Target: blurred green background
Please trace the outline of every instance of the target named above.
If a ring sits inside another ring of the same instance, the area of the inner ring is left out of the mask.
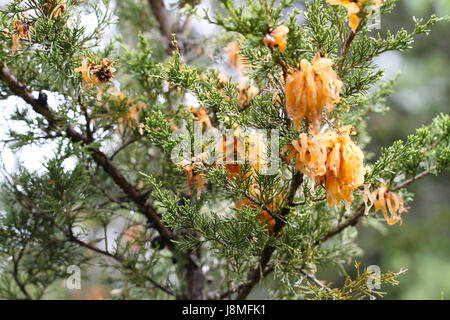
[[[443,291],[444,299],[450,299],[450,175],[448,171],[438,177],[429,176],[407,188],[415,194],[414,199],[409,205],[411,209],[404,217],[402,226],[385,226],[380,230],[359,226],[359,244],[365,253],[359,260],[363,266],[378,265],[382,272],[389,270],[396,272],[403,268],[408,268],[408,272],[399,278],[400,284],[396,287],[382,287],[382,291],[388,292],[385,299],[439,299]],[[420,36],[416,38],[413,49],[405,53],[389,53],[380,58],[379,65],[387,68],[386,73],[387,78],[394,77],[399,71],[400,75],[394,94],[387,100],[391,110],[384,115],[378,115],[370,117],[369,130],[372,136],[372,143],[366,148],[378,157],[381,146],[390,146],[393,141],[404,138],[417,128],[428,123],[440,112],[449,113],[450,99],[450,44],[449,39],[450,23],[444,22],[433,28],[429,36]],[[440,16],[450,15],[450,0],[401,0],[391,15],[383,16],[381,22],[382,32],[387,29],[398,30],[403,26],[410,31],[413,27],[411,16],[427,17],[433,13]]]

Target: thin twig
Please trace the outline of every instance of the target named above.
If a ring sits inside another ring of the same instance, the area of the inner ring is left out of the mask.
[[[397,191],[425,177],[431,173],[432,173],[432,171],[436,170],[436,166],[434,166],[429,169],[419,174],[412,178],[407,180],[402,183],[391,189],[391,191]]]
[[[308,273],[301,268],[299,267],[295,268],[302,273],[302,274],[306,276],[306,278],[307,278],[313,282],[321,288],[321,290],[325,290],[330,291],[332,290],[327,286],[326,286],[321,282],[313,275]]]
[[[335,132],[339,132],[339,129],[330,121],[332,120],[329,120],[327,116],[324,116],[324,119],[327,123]]]
[[[247,281],[239,286],[239,292],[236,298],[238,300],[242,300],[246,299],[249,294],[256,284],[264,277],[264,273],[273,253],[276,249],[271,245],[267,245],[264,249],[261,254],[261,258],[259,263],[257,267],[249,272],[247,276]],[[286,206],[282,209],[280,213],[282,217],[286,217],[290,212],[293,206],[296,193],[303,181],[303,176],[300,172],[296,172],[293,176],[291,182],[289,190],[287,197],[287,202]],[[274,235],[276,236],[279,234],[286,223],[285,220],[279,217],[275,216],[276,223],[274,229]]]
[[[125,263],[124,259],[120,256],[116,255],[85,242],[79,239],[72,234],[68,237],[70,241],[95,252],[111,258],[123,265],[127,269],[131,270],[133,272],[139,272],[135,269],[130,265]],[[180,299],[180,297],[168,288],[160,284],[156,281],[150,277],[145,275],[144,278],[152,284],[152,285],[168,294],[175,297],[175,298]]]
[[[139,138],[133,137],[125,143],[124,143],[109,157],[110,161],[113,161],[116,156],[122,151],[128,147],[130,145],[139,140]]]
[[[349,50],[354,39],[356,35],[360,29],[362,25],[362,20],[361,20],[357,27],[358,28],[354,31],[352,30],[345,42],[343,49],[342,47],[341,56],[341,61],[338,68],[338,73],[342,73],[341,72],[343,69]]]
[[[25,246],[23,246],[20,250],[17,259],[13,257],[13,265],[14,263],[13,270],[13,277],[20,290],[25,296],[27,300],[32,300],[31,296],[26,289],[25,284],[20,281],[19,276],[18,267],[19,269],[19,263],[23,256],[25,248]]]
[[[343,222],[339,224],[332,230],[322,237],[314,242],[312,246],[315,246],[326,241],[337,234],[338,234],[348,227],[356,225],[361,217],[364,215],[364,204],[361,204],[355,212],[348,218]],[[423,172],[391,189],[391,191],[397,191],[417,181],[430,174],[436,168],[434,167],[430,168],[430,169]]]

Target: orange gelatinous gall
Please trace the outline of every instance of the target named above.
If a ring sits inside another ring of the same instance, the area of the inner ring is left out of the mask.
[[[316,184],[322,184],[327,191],[327,198],[330,207],[335,207],[343,200],[348,204],[352,202],[353,194],[364,182],[365,169],[363,165],[364,154],[359,147],[351,140],[350,136],[352,133],[351,126],[346,126],[341,128],[336,132],[332,130],[316,135],[309,136],[305,133],[300,134],[299,139],[294,141],[284,149],[284,154],[288,151],[292,152],[286,158],[287,163],[295,157],[295,165],[298,170],[309,177]]]
[[[334,108],[334,104],[339,102],[339,96],[343,83],[332,68],[333,62],[326,57],[321,57],[319,53],[315,56],[312,64],[304,58],[300,64],[300,70],[296,70],[289,73],[286,78],[285,90],[286,92],[286,108],[288,115],[292,118],[294,126],[298,130],[302,121],[305,119],[311,122],[313,132],[318,134],[323,118],[322,111],[327,106],[327,113],[331,112]]]

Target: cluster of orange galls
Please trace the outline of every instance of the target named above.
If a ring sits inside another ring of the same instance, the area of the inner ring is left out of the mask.
[[[330,113],[339,101],[343,83],[333,68],[333,62],[326,56],[318,52],[311,63],[303,58],[298,69],[289,68],[285,80],[286,110],[292,121],[295,128],[299,130],[303,121],[307,127],[309,134],[301,133],[298,140],[293,140],[283,151],[287,164],[294,158],[296,169],[309,177],[313,181],[313,186],[317,184],[323,185],[327,191],[327,199],[330,207],[335,207],[344,199],[348,211],[353,198],[353,193],[364,184],[365,168],[363,162],[364,156],[362,150],[349,138],[355,133],[351,126],[345,126],[338,129],[332,128],[324,132],[320,132],[321,126],[324,119],[323,112]],[[369,194],[367,185],[364,194],[365,199],[369,199],[377,211],[381,210],[388,224],[391,225],[401,221],[400,214],[407,211],[400,196],[396,193],[390,192],[384,183],[380,188]],[[381,5],[381,0],[370,1],[366,0],[348,1],[328,0],[328,3],[334,5],[341,4],[346,6],[349,12],[349,23],[354,33],[360,21],[359,14],[363,11],[367,3],[372,3],[372,9],[377,8]],[[286,37],[289,31],[288,27],[280,26],[264,37],[263,43],[282,52],[286,49],[287,42]],[[366,202],[366,215],[370,208]]]
[[[21,18],[14,21],[13,26],[15,30],[11,35],[12,43],[11,51],[11,55],[15,55],[16,51],[18,51],[20,46],[20,40],[25,40],[31,42],[31,32],[35,30],[33,26]],[[56,18],[62,15],[66,10],[66,5],[65,0],[49,0],[43,4],[43,12],[51,18]],[[18,0],[16,1],[20,2],[23,0]]]
[[[305,123],[309,133],[301,133],[298,140],[293,140],[283,151],[287,163],[294,159],[296,169],[310,178],[314,185],[323,185],[327,192],[327,199],[330,207],[336,207],[343,199],[348,209],[353,199],[353,193],[364,184],[364,177],[366,170],[363,163],[364,156],[362,150],[352,141],[351,136],[355,134],[351,126],[344,126],[340,128],[331,128],[324,132],[320,132],[324,117],[324,112],[329,114],[340,99],[340,93],[343,87],[343,83],[333,68],[333,61],[319,52],[311,62],[302,58],[298,69],[288,68],[285,79],[286,111],[291,118],[294,126],[297,130],[301,129],[301,124]],[[406,212],[401,197],[397,194],[388,190],[387,186],[383,185],[372,193],[368,193],[368,185],[364,194],[375,206],[376,211],[382,211],[388,224],[392,225],[401,220],[400,213]],[[240,209],[245,205],[254,208],[261,207],[262,212],[258,218],[263,222],[267,223],[270,233],[274,231],[275,223],[273,212],[279,209],[282,198],[271,201],[264,207],[255,200],[261,195],[254,180],[250,185],[247,195],[236,201],[236,207]],[[273,50],[284,52],[287,46],[287,36],[290,30],[285,26],[280,26],[272,30],[263,38],[262,42]],[[241,73],[248,65],[248,61],[240,55],[238,43],[233,42],[228,45],[227,49],[230,59],[230,63]],[[193,180],[197,180],[197,186],[198,192],[207,181],[202,173],[195,173],[195,167],[203,164],[201,157],[196,160],[193,165],[185,166],[189,189],[192,190]],[[197,111],[192,111],[198,120],[211,127],[210,121],[207,115],[206,109],[202,108]],[[227,164],[228,178],[234,180],[241,172],[238,164]],[[350,16],[350,9],[357,13],[363,9],[364,0],[357,0],[348,6]],[[350,26],[355,31],[355,17],[351,15]],[[330,4],[345,4],[335,1],[329,1]],[[370,208],[367,203],[366,214]],[[381,1],[374,1],[377,6]],[[357,12],[354,6],[358,8]]]
[[[333,128],[324,132],[320,132],[325,106],[327,115],[333,110],[335,104],[339,102],[339,97],[343,84],[334,70],[332,61],[318,52],[312,62],[302,59],[298,69],[289,70],[285,80],[286,103],[286,111],[291,118],[296,129],[300,129],[304,120],[310,134],[301,133],[298,140],[293,140],[291,144],[285,147],[284,152],[288,164],[294,158],[296,168],[311,179],[313,183],[323,185],[327,191],[327,199],[330,207],[334,207],[340,204],[341,200],[345,201],[348,211],[352,201],[354,192],[364,184],[365,169],[363,163],[364,156],[362,151],[349,137],[355,133],[349,125],[338,129]],[[401,196],[394,192],[388,190],[384,183],[379,188],[371,193],[366,185],[364,195],[366,206],[365,214],[374,204],[376,211],[382,211],[386,221],[390,226],[402,220],[400,214],[406,212]],[[363,10],[366,3],[372,3],[372,8],[378,8],[381,4],[381,0],[370,1],[366,0],[349,1],[333,0],[328,0],[329,4],[335,5],[340,4],[345,5],[349,11],[349,20],[350,26],[354,32],[359,24],[359,13]],[[367,200],[371,202],[370,207]]]

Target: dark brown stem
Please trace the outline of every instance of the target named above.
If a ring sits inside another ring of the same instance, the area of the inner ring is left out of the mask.
[[[95,246],[85,242],[74,235],[71,222],[67,222],[67,228],[65,228],[55,222],[52,217],[41,211],[41,209],[35,205],[32,201],[19,191],[15,185],[11,181],[7,180],[8,182],[17,192],[21,194],[21,202],[29,206],[30,211],[33,216],[51,221],[67,238],[67,240],[87,249],[110,258],[119,263],[125,268],[135,273],[140,273],[133,265],[128,263],[119,255],[108,252],[107,249],[103,250]],[[18,274],[18,264],[23,255],[26,246],[23,246],[18,256],[18,258],[13,260],[14,264],[13,276],[20,288],[22,292],[26,295],[27,299],[31,299],[31,297],[26,290],[23,283],[19,281]],[[168,288],[162,285],[147,275],[141,275],[146,280],[150,282],[155,287],[178,299],[182,299]]]
[[[88,111],[86,107],[87,106],[82,105],[81,104],[82,108],[86,123],[85,128],[86,126],[86,134],[88,141],[92,142],[94,140],[93,135],[93,133],[91,129],[91,119]]]
[[[191,258],[187,262],[187,271],[186,275],[187,289],[187,299],[192,300],[204,300],[205,296],[204,289],[205,277],[202,271],[199,263],[197,263],[200,257],[200,252],[198,249],[195,254],[191,254]]]
[[[165,41],[165,46],[167,54],[171,55],[174,50],[179,50],[180,55],[184,56],[184,44],[186,41],[189,33],[191,17],[187,16],[182,27],[181,28],[177,28],[178,21],[174,23],[171,22],[170,16],[164,4],[164,0],[148,0],[151,9],[158,23],[161,35]],[[187,299],[204,299],[204,276],[200,265],[196,262],[198,257],[200,254],[200,248],[193,254],[188,252],[184,253],[186,260]],[[172,44],[172,33],[176,33],[177,44],[175,48]],[[168,100],[170,100],[170,94],[168,94]]]
[[[244,282],[235,287],[231,288],[228,290],[220,294],[215,297],[212,298],[216,299],[224,299],[228,297],[234,293],[241,291],[248,283],[249,282]],[[274,271],[274,266],[268,266],[264,271],[262,274],[262,276],[263,278]]]
[[[163,224],[156,211],[153,206],[149,203],[145,194],[141,194],[134,186],[129,183],[119,170],[115,167],[110,159],[102,152],[98,149],[90,146],[90,140],[78,132],[66,121],[60,118],[52,112],[47,102],[45,94],[40,94],[38,99],[35,99],[31,92],[27,89],[25,85],[19,82],[11,73],[7,67],[2,67],[0,71],[0,80],[6,84],[13,93],[20,97],[26,102],[31,105],[34,111],[43,116],[48,122],[50,128],[57,130],[64,130],[68,138],[75,143],[81,143],[87,146],[93,159],[113,180],[118,187],[135,203],[141,208],[141,212],[146,216],[150,225],[155,227],[170,249],[174,249],[172,241],[174,238],[172,231]],[[187,264],[191,267],[195,265],[190,254],[185,254]],[[197,273],[196,279],[200,279],[199,272],[201,272],[201,267],[187,271]]]
[[[19,278],[19,263],[23,256],[25,248],[25,246],[23,246],[19,252],[19,253],[17,258],[13,258],[13,265],[14,263],[13,270],[13,277],[20,290],[24,295],[27,300],[32,300],[31,296],[26,289],[25,285]]]
[[[138,141],[140,139],[135,137],[134,137],[129,140],[121,145],[110,157],[110,161],[114,161],[113,160],[117,155],[118,154],[125,149],[130,145]]]
[[[341,52],[341,61],[338,68],[338,73],[342,73],[341,72],[343,69],[349,50],[354,39],[356,35],[360,30],[362,26],[362,19],[354,32],[353,29],[347,38]]]
[[[160,32],[161,34],[167,42],[167,44],[169,43],[172,30],[172,27],[170,22],[168,13],[165,7],[164,2],[163,0],[148,0],[149,4],[154,15],[158,23]]]
[[[170,16],[164,4],[164,0],[148,0],[151,10],[157,21],[159,27],[160,33],[164,41],[164,45],[166,49],[167,54],[172,55],[173,50],[177,49],[182,56],[184,52],[184,43],[186,39],[188,33],[190,21],[190,17],[187,17],[184,25],[185,29],[180,32],[176,32],[176,24],[172,24],[171,21]],[[174,48],[172,44],[172,33],[176,33],[177,45],[178,48]]]
[[[139,272],[129,264],[125,264],[123,258],[117,255],[109,253],[108,251],[99,249],[99,248],[83,241],[74,236],[72,232],[69,235],[69,239],[70,241],[79,245],[82,247],[86,248],[102,255],[109,257],[123,265],[126,268],[134,272]],[[153,286],[170,295],[176,297],[174,298],[180,299],[180,297],[176,295],[173,291],[166,287],[160,284],[156,281],[150,277],[144,276],[145,280],[149,281]]]
[[[346,41],[342,50],[341,57],[341,61],[338,68],[338,73],[340,73],[343,69],[348,52],[350,48],[350,46],[356,34],[356,32],[352,31],[349,35]]]
[[[360,218],[360,217],[364,215],[364,205],[362,205],[358,207],[358,209],[352,215],[343,222],[339,224],[331,231],[321,238],[317,240],[313,243],[313,246],[315,246],[326,241],[330,238],[338,234],[349,226],[353,226],[356,225]]]

